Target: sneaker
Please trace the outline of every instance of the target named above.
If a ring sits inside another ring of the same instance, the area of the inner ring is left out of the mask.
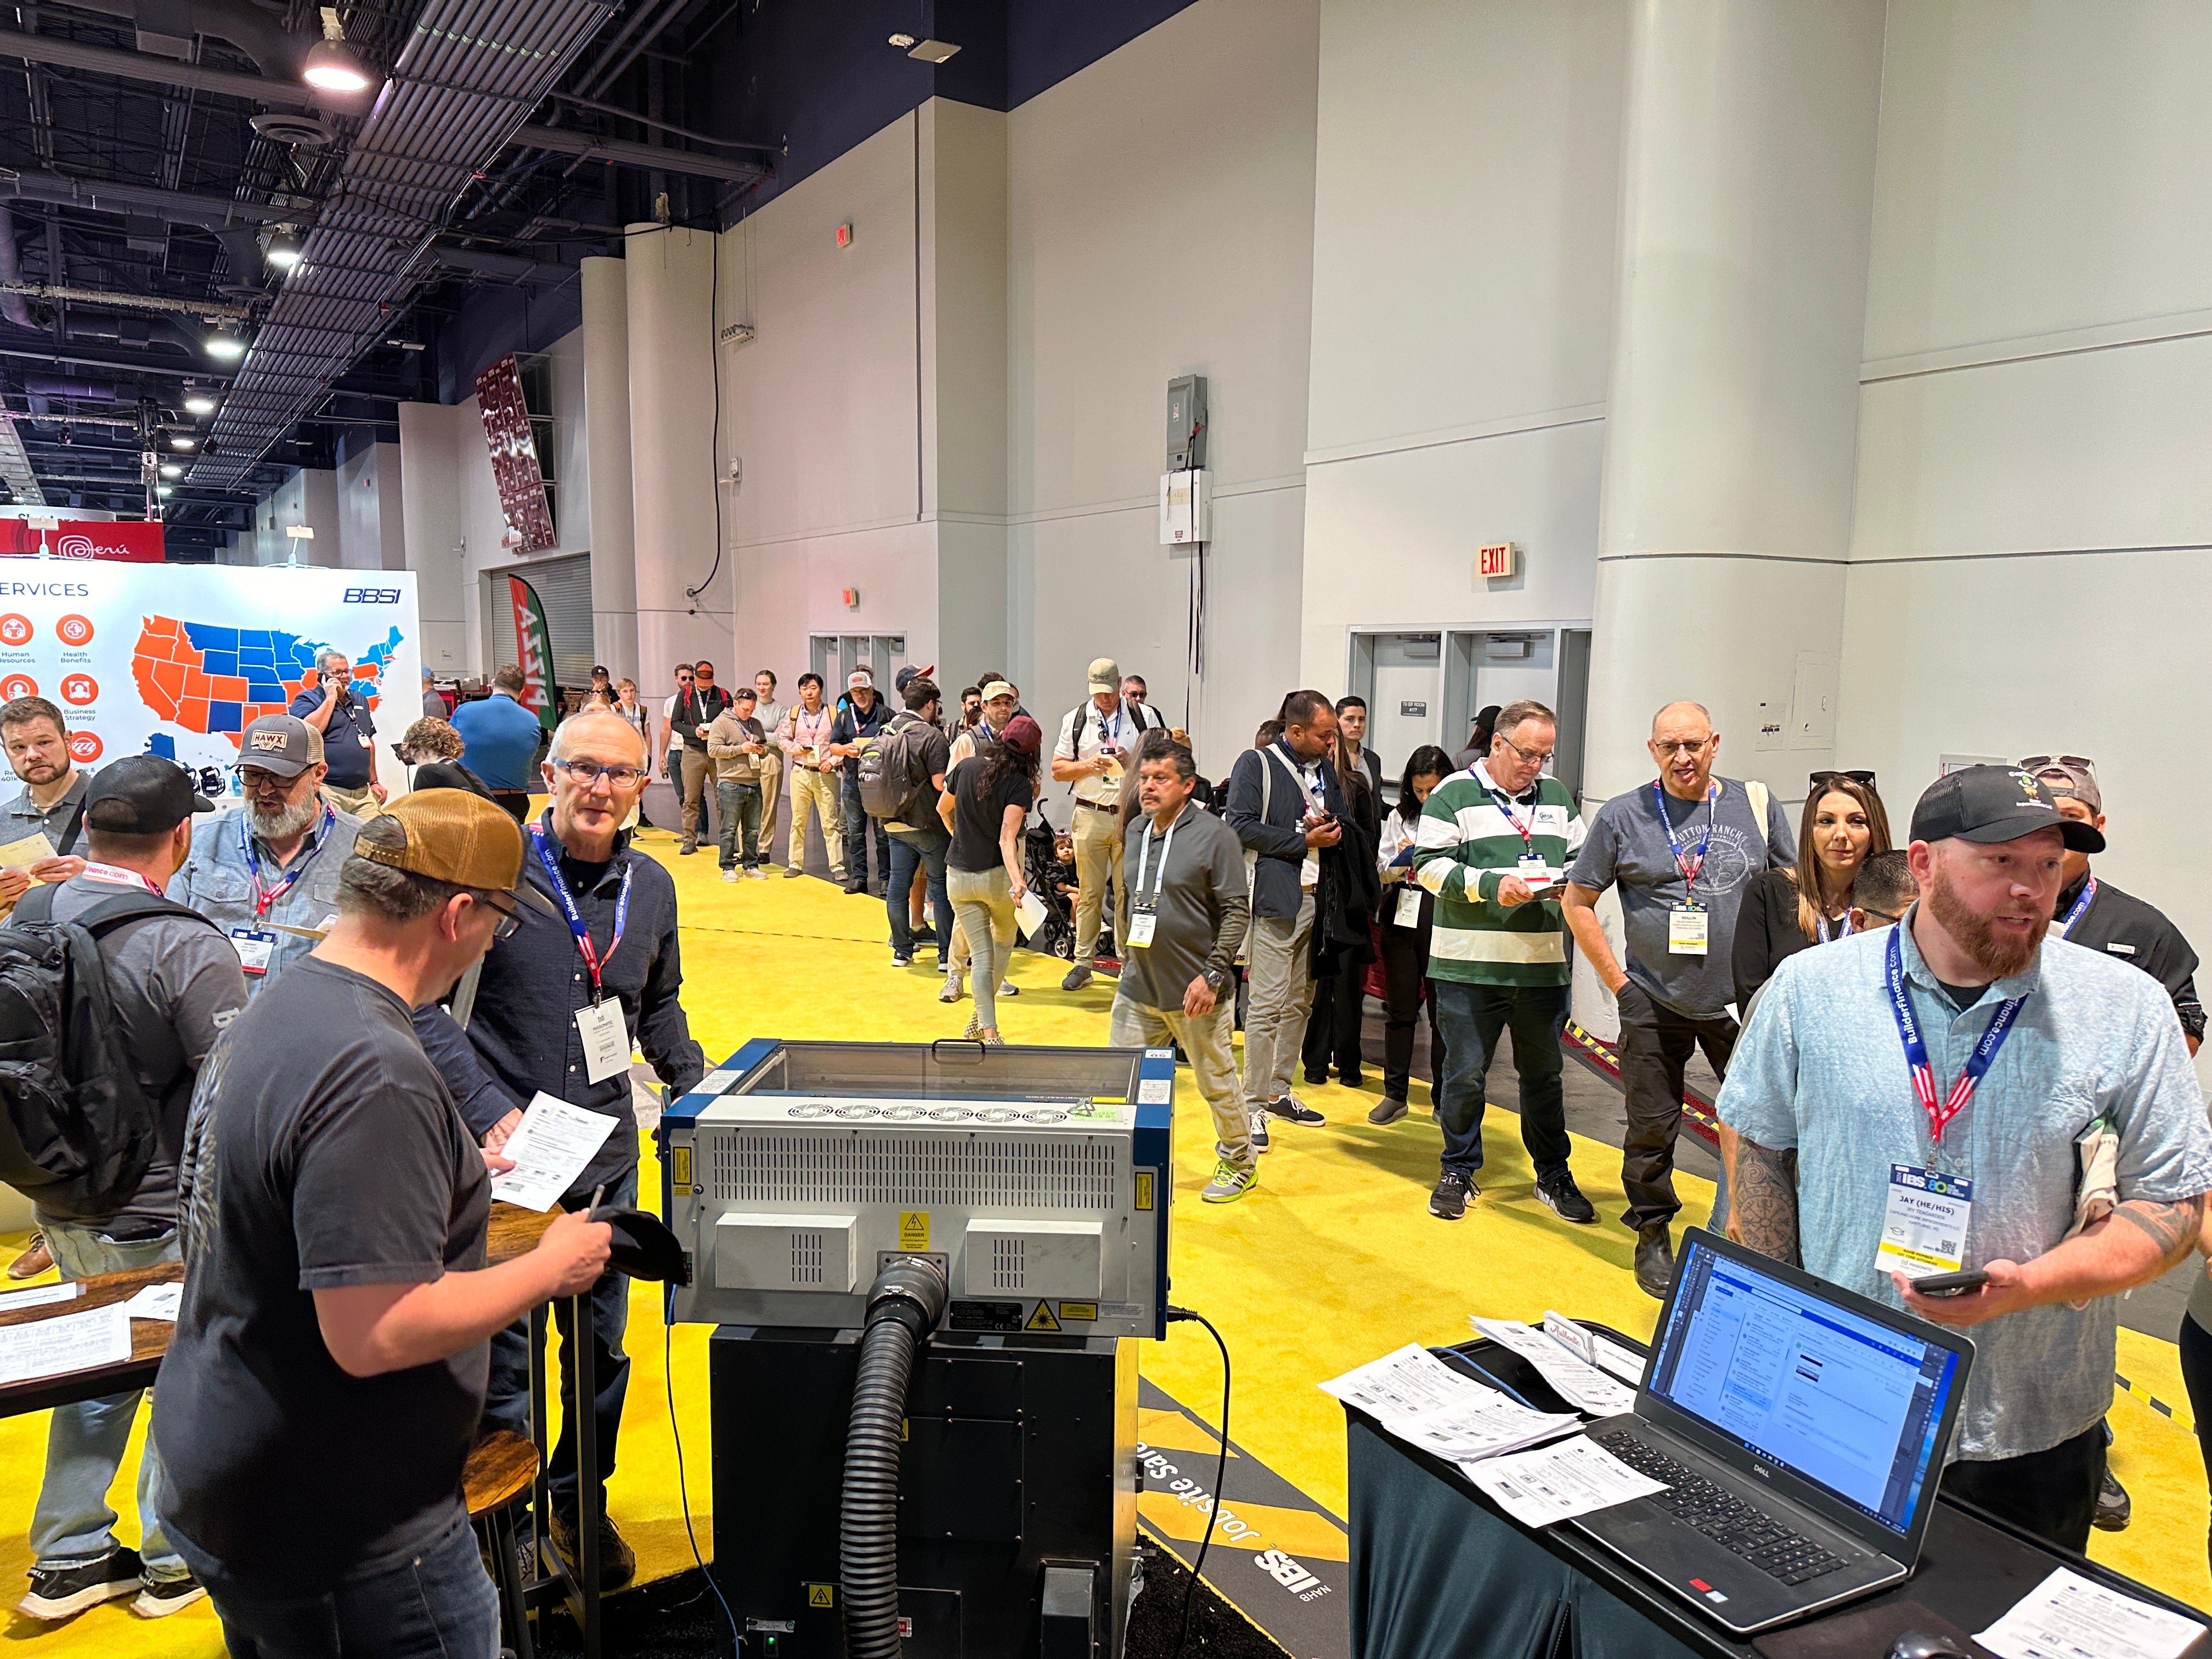
[[[890,964],[896,969],[904,969],[911,966],[913,959],[911,954],[894,953]]]
[[[679,845],[678,854],[686,856],[694,854],[699,850],[696,842],[686,842]]]
[[[2092,1522],[2097,1529],[2112,1532],[2125,1530],[2131,1518],[2131,1500],[2126,1490],[2116,1479],[2108,1466],[2103,1474]]]
[[[917,944],[935,944],[937,940],[933,928],[925,924],[911,929],[912,936]]]
[[[1093,976],[1093,969],[1089,963],[1079,963],[1070,969],[1063,979],[1061,988],[1065,991],[1078,991],[1087,986]]]
[[[785,879],[799,878],[805,872],[797,865],[787,865],[782,872]]]
[[[964,994],[963,975],[957,972],[948,972],[939,994],[940,1002],[950,1004],[957,1002]]]
[[[735,867],[724,867],[720,872],[721,878],[724,882],[734,884],[740,879],[738,872]]]
[[[763,880],[767,879],[766,871],[762,867],[757,866],[747,867],[744,872],[744,876],[750,879]]]
[[[1327,1121],[1323,1115],[1301,1103],[1294,1094],[1269,1101],[1266,1109],[1269,1113],[1294,1123],[1310,1127],[1323,1125]]]
[[[1212,1203],[1224,1203],[1235,1201],[1257,1185],[1256,1168],[1222,1160],[1211,1180],[1202,1190],[1200,1195],[1202,1201]]]
[[[1017,997],[1021,994],[1020,988],[1008,980],[1001,983],[995,995],[1000,998],[1009,998]]]
[[[69,1618],[91,1607],[137,1594],[142,1589],[143,1565],[135,1550],[119,1547],[100,1557],[33,1567],[29,1590],[17,1606],[18,1611],[30,1617],[49,1622]]]
[[[1261,1109],[1248,1109],[1248,1126],[1249,1140],[1255,1152],[1264,1153],[1271,1149],[1267,1119],[1267,1114]]]
[[[1371,1124],[1380,1126],[1394,1123],[1406,1116],[1409,1109],[1407,1101],[1386,1097],[1367,1114],[1367,1121]]]
[[[602,1514],[599,1521],[599,1588],[604,1592],[623,1587],[636,1575],[635,1554],[622,1537],[610,1517]],[[563,1516],[556,1512],[550,1520],[551,1544],[574,1574],[579,1574],[575,1516]]]
[[[1591,1224],[1598,1218],[1593,1206],[1579,1190],[1570,1172],[1561,1171],[1554,1176],[1540,1178],[1536,1184],[1536,1196],[1564,1220],[1577,1224]]]
[[[1438,1218],[1455,1221],[1463,1218],[1468,1199],[1480,1192],[1468,1175],[1460,1170],[1445,1170],[1442,1173],[1429,1202],[1429,1212]]]
[[[978,1041],[981,1040],[982,1029],[980,1024],[979,1016],[972,1015],[961,1034],[962,1040]]]
[[[178,1577],[157,1579],[149,1575],[143,1578],[141,1589],[132,1606],[132,1611],[139,1616],[150,1619],[165,1617],[207,1596],[207,1590],[194,1577],[188,1573]]]

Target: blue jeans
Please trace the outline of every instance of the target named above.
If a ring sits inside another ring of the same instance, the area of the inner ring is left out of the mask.
[[[885,897],[894,955],[911,957],[915,947],[910,925],[908,897],[917,866],[927,871],[928,904],[941,968],[949,961],[953,916],[946,890],[945,859],[951,837],[940,828],[919,827],[890,835],[889,878]]]
[[[270,1595],[258,1586],[249,1590],[228,1583],[215,1563],[204,1563],[210,1595],[222,1621],[230,1659],[340,1659],[343,1655],[371,1654],[391,1659],[494,1659],[499,1650],[500,1621],[498,1595],[483,1567],[472,1529],[465,1518],[414,1558],[378,1573],[318,1595]]]
[[[125,1454],[143,1391],[57,1406],[51,1414],[46,1470],[30,1528],[29,1541],[36,1564],[44,1565],[100,1558],[118,1546],[112,1527],[118,1517],[106,1498]],[[44,1235],[63,1279],[79,1279],[96,1273],[148,1267],[179,1259],[178,1236],[173,1229],[145,1239],[116,1241],[100,1224],[49,1222],[40,1218]],[[145,1443],[136,1492],[141,1532],[140,1556],[152,1578],[182,1577],[189,1569],[164,1535],[160,1513],[163,1475],[161,1462],[150,1436]]]
[[[1567,1171],[1571,1145],[1565,1125],[1560,1038],[1569,1006],[1569,987],[1492,987],[1435,979],[1435,1016],[1446,1047],[1445,1066],[1438,1114],[1443,1137],[1442,1169],[1471,1175],[1483,1165],[1480,1126],[1484,1111],[1486,1075],[1501,1033],[1510,1029],[1517,1073],[1522,1133],[1539,1179]]]
[[[757,783],[717,780],[717,795],[722,817],[722,830],[720,841],[720,867],[727,870],[740,863],[739,838],[742,830],[742,863],[748,870],[760,867],[759,835],[761,824],[762,797]]]
[[[598,1466],[594,1472],[603,1511],[605,1481],[613,1469],[630,1364],[623,1346],[629,1313],[629,1276],[610,1267],[592,1287],[593,1407]],[[527,1437],[530,1433],[530,1384],[533,1358],[529,1323],[526,1318],[494,1334],[490,1341],[489,1389],[483,1415],[483,1430],[506,1429]],[[560,1340],[562,1430],[549,1460],[549,1484],[555,1511],[568,1516],[578,1512],[580,1487],[573,1426],[575,1421],[573,1316],[568,1299],[553,1304]],[[610,1182],[603,1205],[628,1208],[636,1204],[637,1175],[635,1166],[617,1182]],[[534,1521],[518,1512],[518,1538],[534,1536]],[[571,1212],[586,1206],[587,1194],[562,1202]]]
[[[849,769],[842,774],[842,800],[845,848],[845,863],[848,882],[866,885],[869,878],[868,849],[872,831],[876,874],[888,881],[890,859],[890,838],[883,821],[869,817],[861,804],[857,771]]]

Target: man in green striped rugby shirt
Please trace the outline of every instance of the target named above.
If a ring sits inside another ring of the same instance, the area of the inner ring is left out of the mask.
[[[1512,1032],[1522,1137],[1535,1168],[1537,1197],[1567,1221],[1591,1224],[1596,1212],[1572,1180],[1564,1114],[1560,1035],[1569,1007],[1570,970],[1564,921],[1553,891],[1582,843],[1585,830],[1565,786],[1542,773],[1555,745],[1556,716],[1540,702],[1519,700],[1500,710],[1487,757],[1443,781],[1427,798],[1412,853],[1415,879],[1436,898],[1428,969],[1447,1056],[1438,1115],[1444,1139],[1441,1173],[1428,1208],[1439,1219],[1461,1219],[1482,1161],[1480,1130],[1487,1071],[1502,1032]]]

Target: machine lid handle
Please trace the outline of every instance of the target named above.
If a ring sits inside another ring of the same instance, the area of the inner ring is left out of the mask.
[[[973,1059],[980,1063],[988,1054],[988,1046],[980,1039],[959,1038],[939,1038],[928,1044],[932,1059],[941,1060],[946,1057],[943,1051],[950,1048],[957,1058],[968,1058],[968,1051],[973,1050]]]

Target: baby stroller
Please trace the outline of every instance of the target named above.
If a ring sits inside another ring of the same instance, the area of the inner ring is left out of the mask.
[[[1073,898],[1060,891],[1061,885],[1075,885],[1075,870],[1072,853],[1063,860],[1056,844],[1065,838],[1041,812],[1032,814],[1024,836],[1024,878],[1030,890],[1044,905],[1047,915],[1036,934],[1027,939],[1027,949],[1068,959],[1073,956],[1074,936]]]

